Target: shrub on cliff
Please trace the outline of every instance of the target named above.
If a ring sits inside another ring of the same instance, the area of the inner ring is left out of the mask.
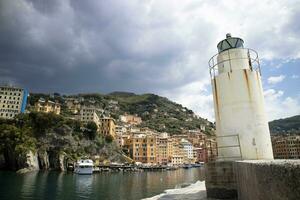
[[[88,122],[85,127],[86,128],[85,131],[86,136],[91,140],[94,140],[97,134],[97,130],[98,128],[96,124],[97,123],[90,121],[92,122]]]
[[[63,118],[60,116],[53,113],[47,113],[35,112],[31,112],[29,115],[30,120],[36,136],[41,136],[45,134],[48,129],[56,127],[60,124],[63,123]]]
[[[113,137],[111,135],[107,135],[105,136],[105,140],[107,143],[111,143],[113,141]]]
[[[13,125],[6,124],[2,124],[1,126],[0,124],[0,151],[2,152],[7,151],[11,151],[17,153],[15,154],[20,154],[25,153],[29,150],[35,150],[36,144],[36,139],[32,136],[31,131],[31,130],[27,128],[23,128],[21,129]]]

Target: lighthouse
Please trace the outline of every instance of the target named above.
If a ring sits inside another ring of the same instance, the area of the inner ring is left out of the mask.
[[[233,37],[228,33],[225,39],[219,42],[217,46],[219,52],[209,60],[209,67],[210,71],[213,95],[216,126],[216,133],[218,145],[218,160],[222,161],[241,160],[250,160],[273,159],[273,154],[267,118],[265,113],[263,92],[261,78],[261,74],[258,54],[253,49],[244,48],[244,42],[241,38]]]

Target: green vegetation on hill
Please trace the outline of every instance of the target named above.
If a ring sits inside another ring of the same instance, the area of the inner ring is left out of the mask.
[[[120,152],[115,143],[111,142],[110,138],[105,138],[99,134],[97,134],[97,127],[94,121],[85,125],[75,120],[70,119],[51,113],[40,113],[32,112],[28,114],[20,114],[14,119],[0,119],[0,155],[4,155],[8,169],[18,169],[23,167],[24,162],[19,162],[18,158],[25,159],[27,151],[38,152],[46,152],[50,155],[63,153],[71,160],[75,160],[80,157],[85,156],[98,155],[102,156],[103,154],[105,160],[110,156],[116,156],[117,152]],[[23,163],[22,165],[18,163]]]
[[[167,132],[171,134],[180,134],[184,130],[200,129],[201,124],[206,126],[205,134],[213,134],[213,129],[214,125],[206,119],[196,116],[193,111],[179,104],[173,102],[163,97],[153,94],[144,94],[138,95],[133,93],[121,92],[114,92],[106,95],[102,94],[82,94],[67,96],[63,96],[64,98],[69,97],[79,98],[80,97],[85,98],[81,105],[92,105],[104,110],[104,115],[109,115],[114,118],[117,119],[125,113],[132,114],[136,114],[142,118],[143,122],[140,126],[147,127],[160,132]],[[68,116],[69,114],[63,103],[62,112],[63,115]],[[39,94],[31,94],[31,98],[38,99]],[[53,97],[60,101],[64,99],[60,96]],[[43,95],[42,98],[48,98]],[[32,101],[29,102],[33,105]]]
[[[297,115],[292,117],[281,119],[280,119],[269,122],[269,125],[271,134],[275,135],[294,134],[300,134],[300,115]]]

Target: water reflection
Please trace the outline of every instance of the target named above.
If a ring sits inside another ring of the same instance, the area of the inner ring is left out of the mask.
[[[13,199],[56,199],[60,200],[67,199],[110,199],[135,200],[154,196],[161,193],[167,189],[172,189],[184,183],[194,183],[198,180],[204,180],[204,171],[200,168],[193,169],[181,169],[174,171],[152,172],[132,172],[102,173],[90,175],[79,175],[71,173],[47,172],[37,172],[21,175],[10,172],[0,172],[0,200]]]
[[[75,187],[76,196],[80,198],[81,199],[88,199],[92,197],[92,191],[93,175],[82,175],[74,174],[75,180],[76,180],[75,183],[76,184]]]
[[[29,173],[20,175],[22,178],[21,190],[20,192],[22,197],[27,198],[33,198],[31,197],[35,195],[33,195],[35,191],[36,187],[36,181],[38,174],[38,172],[31,172]]]

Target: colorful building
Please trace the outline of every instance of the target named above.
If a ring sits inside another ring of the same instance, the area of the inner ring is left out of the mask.
[[[131,158],[137,162],[146,163],[156,164],[156,156],[157,154],[156,149],[157,137],[154,135],[136,134],[138,135],[133,135],[129,143],[129,150]]]
[[[193,147],[192,143],[191,143],[187,140],[186,139],[182,139],[180,142],[181,147],[182,146],[184,152],[184,156],[189,160],[192,161],[194,157],[193,154]]]
[[[169,152],[168,148],[170,148],[170,145],[168,145],[169,141],[169,138],[167,137],[162,136],[158,136],[157,139],[157,159],[156,159],[158,164],[167,164],[169,161]]]

